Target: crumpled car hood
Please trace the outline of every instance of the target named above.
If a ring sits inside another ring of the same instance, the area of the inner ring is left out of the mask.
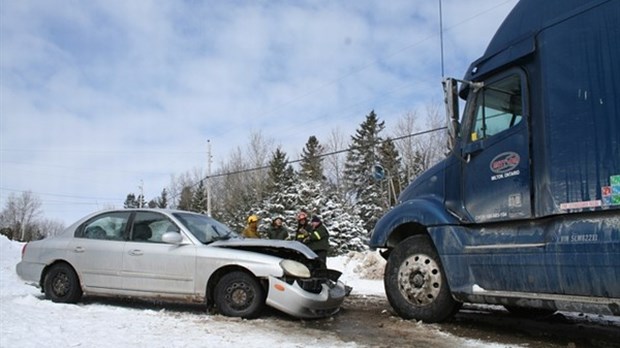
[[[272,240],[266,239],[253,239],[249,238],[245,239],[239,238],[222,240],[211,243],[210,246],[215,247],[229,248],[255,252],[279,257],[288,259],[301,260],[301,259],[312,260],[317,259],[317,255],[312,250],[302,243],[295,241]]]

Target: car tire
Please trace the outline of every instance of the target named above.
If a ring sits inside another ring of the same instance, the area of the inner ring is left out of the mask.
[[[258,317],[262,311],[265,304],[265,290],[254,276],[242,271],[234,271],[223,276],[218,282],[215,288],[214,295],[214,302],[218,312],[224,315],[234,317],[240,317],[249,319]]]
[[[542,318],[550,316],[557,311],[552,309],[536,308],[532,308],[513,306],[505,305],[504,307],[512,314],[519,317],[528,318]]]
[[[78,277],[72,267],[65,263],[61,263],[52,266],[50,270],[46,274],[44,280],[44,289],[45,297],[52,300],[53,302],[68,303],[75,303],[79,301],[82,296],[82,291]]]
[[[428,235],[417,235],[404,240],[392,251],[387,261],[384,277],[384,284],[387,297],[394,310],[403,318],[420,320],[428,323],[441,322],[453,316],[461,308],[461,303],[456,301],[452,297],[441,262]]]

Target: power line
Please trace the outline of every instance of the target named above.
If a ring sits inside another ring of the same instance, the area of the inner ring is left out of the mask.
[[[249,168],[232,171],[211,175],[207,175],[192,185],[188,186],[190,188],[196,187],[200,181],[221,177],[240,174],[269,169],[269,165]],[[402,140],[402,139],[415,137],[447,129],[444,125],[443,127],[439,127],[393,138],[389,138],[389,140],[394,141]],[[318,158],[322,158],[339,154],[366,147],[372,145],[379,145],[387,141],[387,139],[382,141],[377,141],[370,145],[353,147],[334,151],[317,156]],[[299,158],[295,160],[288,161],[288,164],[298,163],[303,160]],[[171,196],[171,199],[174,199],[180,195],[180,193]]]
[[[76,199],[94,200],[113,201],[117,200],[116,198],[112,198],[92,197],[80,196],[61,194],[50,193],[36,192],[29,190],[20,190],[3,187],[0,187],[0,190],[22,193],[29,192],[40,195],[47,196],[62,197]]]

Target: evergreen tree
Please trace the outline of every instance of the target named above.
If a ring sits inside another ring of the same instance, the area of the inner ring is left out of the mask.
[[[351,213],[341,196],[334,191],[326,200],[323,205],[321,211],[321,216],[324,224],[328,230],[330,235],[330,247],[329,256],[342,255],[352,251],[363,251],[367,249],[367,240],[363,222],[356,215]]]
[[[281,215],[285,218],[294,216],[296,199],[297,194],[294,183],[295,179],[295,174],[293,169],[288,160],[286,153],[279,148],[277,148],[269,162],[268,179],[266,190],[266,198],[264,204],[265,215]]]
[[[184,186],[181,192],[178,205],[177,206],[178,209],[182,210],[191,211],[193,193],[190,186]]]
[[[206,194],[204,186],[203,180],[200,180],[196,188],[193,193],[190,209],[192,211],[200,213],[206,212],[207,209],[206,204]]]
[[[315,136],[310,136],[302,152],[300,165],[301,169],[300,174],[303,178],[307,178],[314,181],[322,181],[324,177],[323,172],[322,156],[324,149]]]
[[[136,201],[137,207],[140,208],[147,207],[147,203],[146,203],[144,195],[141,194],[137,196]]]
[[[125,209],[134,208],[138,208],[138,200],[137,202],[136,197],[133,193],[129,193],[126,198],[125,202],[124,203],[124,207]]]
[[[376,222],[384,211],[383,204],[383,194],[381,188],[381,183],[372,179],[370,172],[371,168],[381,160],[378,154],[382,139],[379,133],[385,128],[384,121],[380,122],[373,109],[367,116],[365,120],[360,126],[352,138],[352,142],[350,146],[345,165],[345,181],[349,190],[353,196],[353,202],[358,210],[359,215],[364,223],[364,228],[369,231],[373,228]]]
[[[167,188],[164,188],[161,193],[160,197],[157,198],[155,203],[157,208],[167,208],[168,206],[168,193],[166,189]]]
[[[401,173],[401,157],[394,143],[391,138],[387,138],[380,146],[379,151],[380,163],[388,175],[382,183],[386,198],[386,209],[396,204],[398,196],[402,189],[402,183],[404,179]]]
[[[311,136],[302,150],[300,165],[301,167],[297,184],[297,191],[299,194],[298,203],[299,209],[305,209],[312,214],[320,214],[322,209],[327,201],[325,179],[323,172],[322,158],[323,148],[319,143],[315,136]]]

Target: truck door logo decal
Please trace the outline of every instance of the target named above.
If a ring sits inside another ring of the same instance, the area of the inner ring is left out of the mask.
[[[498,174],[509,172],[516,168],[520,162],[520,157],[517,153],[513,152],[505,152],[498,155],[491,161],[490,165],[490,169],[493,173]]]

